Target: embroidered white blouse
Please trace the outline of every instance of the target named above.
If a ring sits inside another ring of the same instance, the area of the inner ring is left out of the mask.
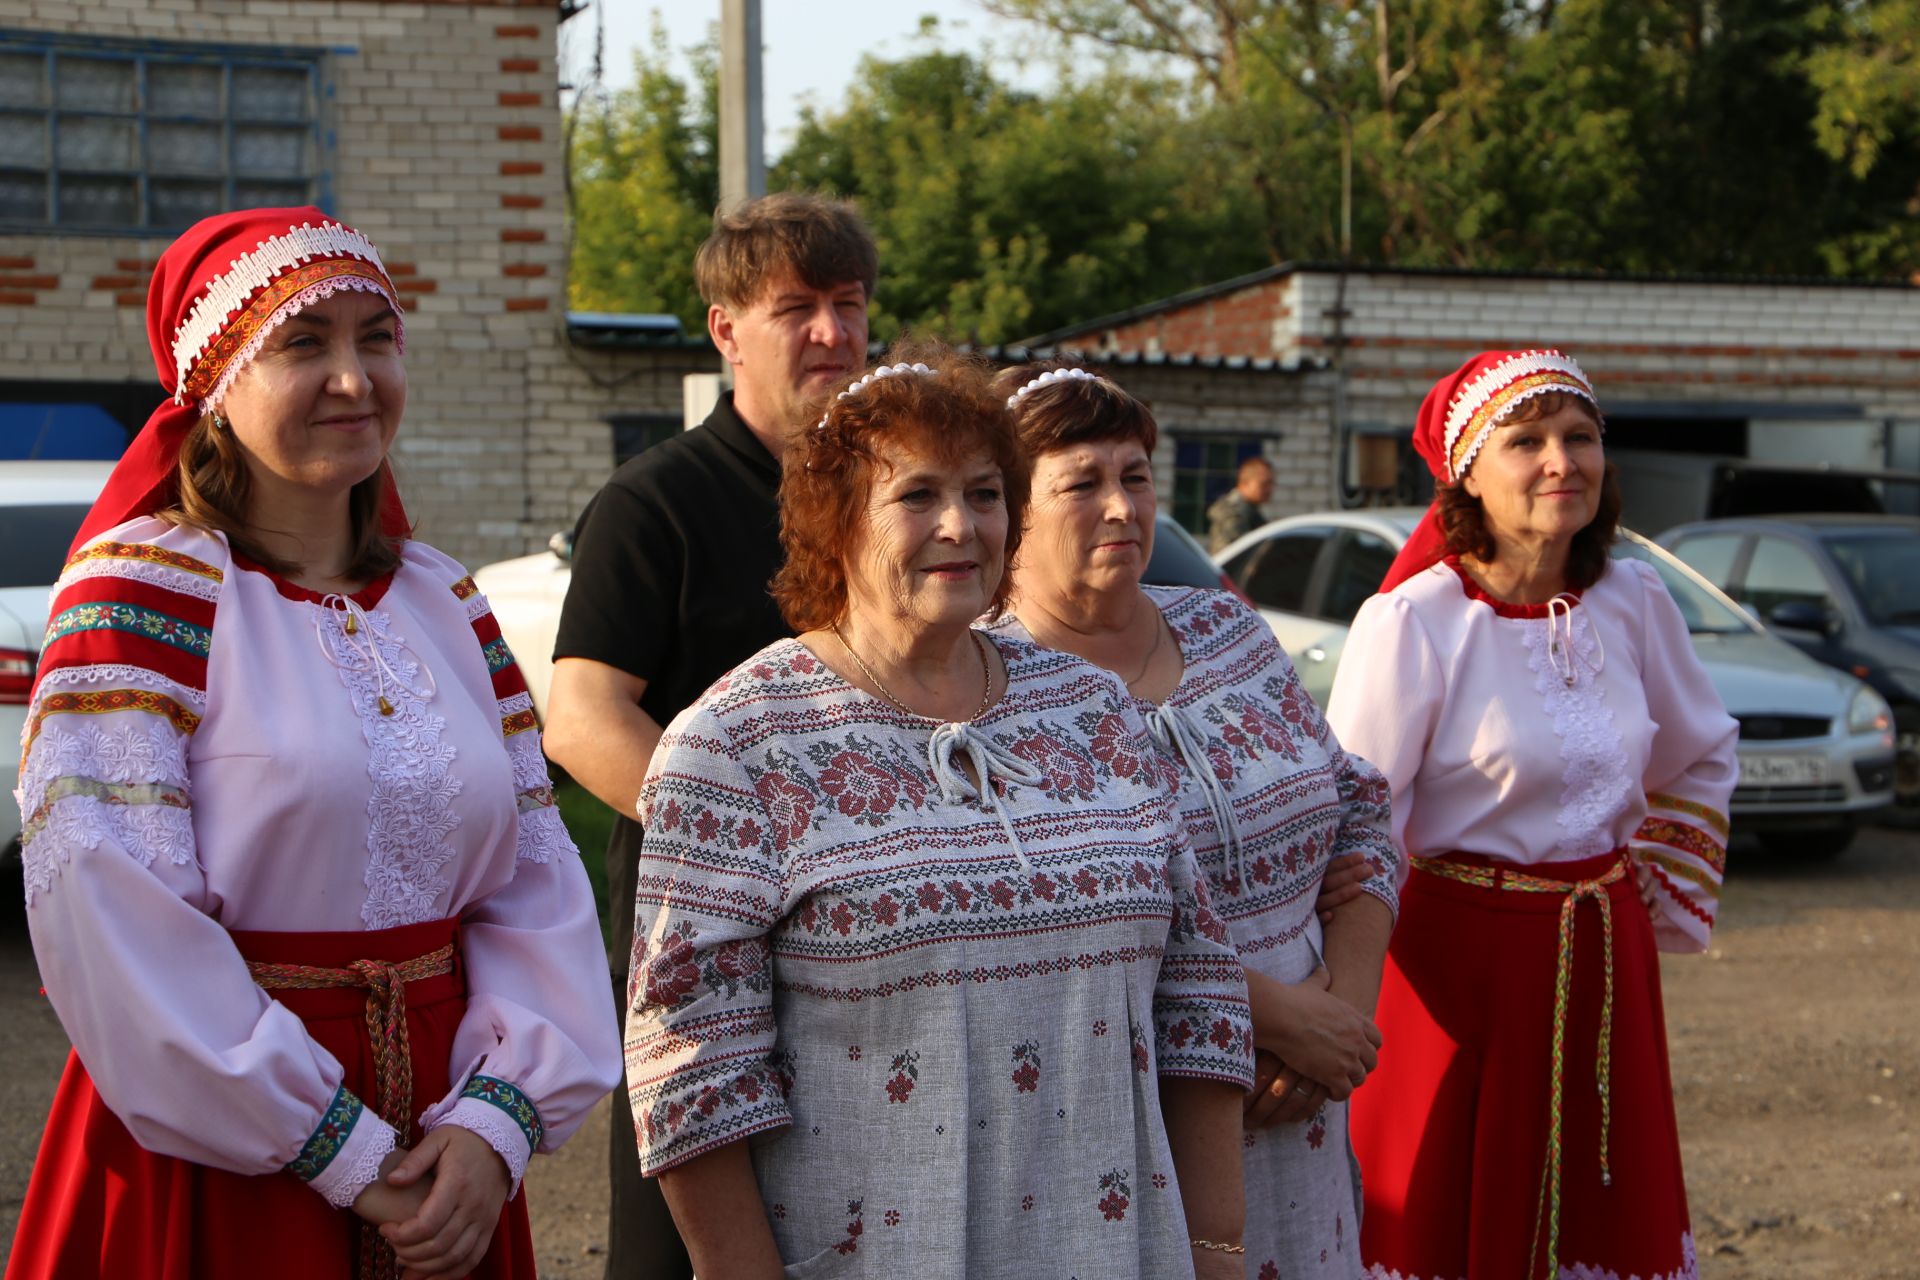
[[[47,993],[104,1100],[148,1150],[244,1174],[292,1169],[336,1206],[350,1204],[394,1145],[394,1130],[342,1089],[343,1067],[251,978],[227,931],[361,932],[457,916],[470,1001],[453,1047],[453,1091],[425,1111],[424,1125],[459,1124],[485,1137],[506,1160],[516,1189],[532,1150],[557,1148],[619,1077],[618,1032],[591,889],[553,801],[527,694],[482,597],[456,562],[412,541],[396,574],[344,606],[235,563],[223,538],[142,518],[111,531],[73,557],[56,587],[39,682],[28,715],[20,793],[30,928]]]
[[[1725,810],[1736,778],[1736,723],[1727,715],[1692,647],[1684,620],[1650,565],[1618,559],[1570,608],[1513,606],[1487,598],[1453,564],[1442,562],[1365,603],[1352,624],[1329,703],[1328,718],[1343,745],[1381,768],[1391,787],[1394,838],[1413,857],[1468,851],[1524,864],[1579,859],[1627,844],[1660,886],[1654,929],[1662,950],[1704,950],[1716,915],[1728,827]]]

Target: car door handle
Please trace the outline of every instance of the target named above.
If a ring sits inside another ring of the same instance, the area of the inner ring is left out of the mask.
[[[1306,649],[1303,656],[1310,662],[1325,662],[1327,655],[1326,651],[1322,646],[1314,645]]]

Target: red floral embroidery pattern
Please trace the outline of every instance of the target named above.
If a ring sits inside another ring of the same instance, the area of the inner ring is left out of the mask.
[[[1018,1093],[1036,1093],[1041,1073],[1041,1061],[1037,1042],[1029,1040],[1015,1045],[1012,1050],[1012,1059],[1016,1065],[1010,1077]]]
[[[1123,1221],[1130,1202],[1131,1191],[1128,1184],[1129,1172],[1115,1167],[1099,1177],[1098,1188],[1103,1194],[1097,1205],[1106,1221]]]
[[[1138,1024],[1130,1021],[1129,1026],[1132,1059],[1135,1070],[1142,1074],[1150,1074],[1152,1067],[1152,1057],[1146,1034]]]
[[[859,1200],[852,1200],[847,1203],[847,1214],[850,1220],[846,1228],[846,1238],[832,1247],[841,1255],[851,1255],[857,1252],[859,1239],[863,1232],[862,1206],[863,1202]]]
[[[794,929],[814,937],[869,935],[924,916],[985,916],[1031,909],[1039,905],[1078,900],[1092,901],[1139,896],[1157,898],[1166,891],[1165,868],[1137,860],[1091,863],[1081,867],[1066,881],[1046,872],[923,882],[917,886],[886,890],[873,897],[817,895],[806,902],[790,919]],[[1226,941],[1224,932],[1215,941]]]
[[[1006,748],[1013,754],[1040,769],[1044,775],[1042,787],[1050,798],[1060,801],[1087,801],[1097,796],[1095,760],[1064,733],[1041,730],[1020,735]]]
[[[905,1103],[916,1086],[919,1076],[917,1064],[919,1054],[914,1050],[906,1050],[895,1056],[889,1066],[890,1078],[886,1081],[885,1089],[889,1103]]]
[[[805,834],[811,826],[815,800],[811,792],[781,773],[768,770],[754,778],[754,786],[772,825],[772,836],[775,850],[784,852],[791,842]]]
[[[771,988],[769,969],[770,954],[762,938],[736,939],[702,952],[693,945],[699,934],[693,923],[683,920],[671,933],[641,953],[639,982],[648,1006],[670,1009],[688,1001],[701,986],[734,998],[741,989],[763,993]]]

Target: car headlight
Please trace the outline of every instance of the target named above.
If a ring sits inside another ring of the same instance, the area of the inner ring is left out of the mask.
[[[1891,709],[1886,700],[1870,687],[1863,686],[1856,691],[1850,706],[1848,716],[1848,730],[1853,733],[1886,732],[1891,730],[1893,721]]]

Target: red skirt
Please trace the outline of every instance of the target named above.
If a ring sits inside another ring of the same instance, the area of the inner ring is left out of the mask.
[[[1550,1127],[1554,1014],[1563,894],[1471,885],[1416,868],[1406,883],[1386,965],[1376,1019],[1384,1039],[1377,1069],[1350,1102],[1350,1133],[1364,1176],[1363,1258],[1379,1272],[1415,1280],[1516,1280],[1567,1273],[1545,1267],[1547,1232],[1539,1225]],[[1610,1182],[1601,1173],[1602,1110],[1596,1072],[1605,984],[1605,954],[1600,902],[1583,900],[1576,907],[1562,1079],[1558,1267],[1583,1275],[1668,1280],[1697,1277],[1673,1105],[1657,957],[1650,921],[1630,873],[1604,887],[1613,922],[1613,994],[1608,1142]],[[1598,878],[1623,856],[1618,851],[1586,860],[1519,867],[1464,853],[1447,857],[1455,867],[1505,867],[1537,878],[1571,883]]]
[[[348,1280],[356,1274],[359,1218],[349,1210],[336,1209],[289,1173],[243,1176],[144,1150],[102,1100],[78,1056],[70,1054],[42,1139],[5,1274],[6,1280],[254,1280]],[[400,963],[429,953],[457,939],[457,922],[448,920],[365,933],[232,933],[247,960],[337,968],[365,958]],[[409,983],[406,992],[415,1115],[449,1092],[452,1042],[466,1007],[466,990],[457,951],[454,972]],[[272,993],[304,1021],[309,1034],[343,1064],[346,1086],[371,1107],[377,1096],[364,990],[337,988]],[[524,1195],[506,1203],[490,1249],[474,1275],[489,1280],[533,1280],[535,1269]]]

